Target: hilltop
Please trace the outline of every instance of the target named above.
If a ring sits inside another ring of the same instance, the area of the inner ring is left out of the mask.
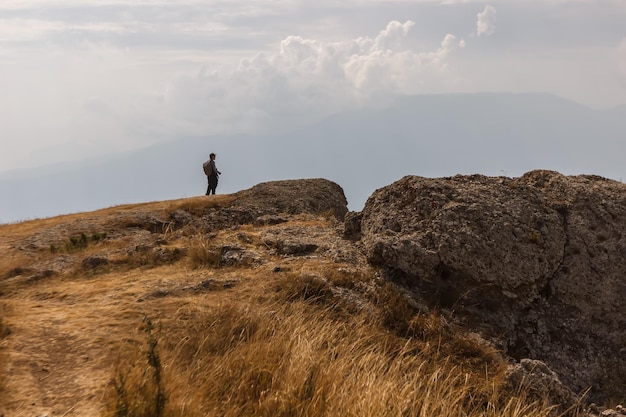
[[[544,190],[559,188],[564,196],[559,207],[575,208],[582,199],[568,191],[568,184],[586,181],[590,189],[612,189],[613,203],[604,194],[603,205],[608,217],[619,219],[622,185],[598,178],[571,178],[548,172],[535,172],[517,180],[476,176],[431,180],[411,176],[373,193],[362,212],[350,212],[341,186],[322,179],[267,182],[237,193],[131,205],[0,226],[0,416],[202,416],[206,415],[323,416],[378,416],[391,415],[502,416],[595,415],[599,410],[593,407],[583,413],[577,405],[585,379],[557,360],[568,356],[544,354],[556,350],[547,335],[556,329],[524,334],[518,330],[530,327],[528,315],[522,321],[513,312],[530,310],[539,323],[558,296],[558,275],[575,257],[550,258],[552,236],[570,253],[582,217],[576,213],[561,236],[548,220],[564,224],[540,198]],[[495,209],[521,240],[505,263],[510,269],[494,267],[510,250],[491,229],[502,230],[489,208]],[[593,320],[619,341],[623,316],[613,311],[611,300]],[[514,255],[531,265],[537,251],[545,254],[551,283],[529,284],[523,280],[540,281],[547,275],[532,266],[515,274]],[[459,302],[459,295],[482,279],[492,284],[486,291]],[[592,394],[609,405],[620,400],[602,384]],[[596,354],[613,351],[613,340],[595,340]],[[618,358],[609,373],[619,389],[622,361]],[[570,349],[569,331],[584,331],[582,326],[566,328],[558,342]],[[534,293],[544,294],[533,304],[511,302]],[[600,277],[611,262],[588,264]],[[560,301],[571,312],[578,301],[571,297]],[[485,303],[502,296],[505,292],[506,311],[497,303]],[[597,243],[611,252],[611,235]],[[615,225],[593,226],[598,236]],[[616,286],[618,299],[622,280],[609,274]],[[551,367],[556,366],[566,378],[562,382]],[[536,216],[536,207],[545,207],[544,216]],[[511,193],[526,193],[524,198],[511,198]],[[534,228],[525,229],[528,215]],[[499,204],[505,190],[507,205]],[[509,340],[496,332],[509,331]]]
[[[117,154],[102,154],[89,160],[73,154],[81,147],[75,146],[62,153],[68,158],[74,155],[75,161],[53,161],[50,157],[57,149],[42,152],[44,158],[25,161],[27,168],[9,171],[0,170],[0,223],[85,211],[122,204],[176,199],[196,195],[206,189],[206,179],[200,168],[211,152],[217,153],[218,168],[223,172],[220,182],[220,193],[233,193],[270,180],[324,177],[341,185],[344,189],[350,209],[360,211],[373,190],[387,185],[408,174],[437,177],[480,172],[485,174],[517,176],[538,167],[549,167],[566,174],[591,172],[613,179],[626,178],[622,156],[626,151],[623,139],[626,135],[626,106],[605,111],[594,110],[555,96],[544,94],[477,93],[473,94],[442,94],[399,97],[389,102],[381,101],[375,106],[338,113],[298,129],[281,132],[191,137],[174,137],[147,147]]]

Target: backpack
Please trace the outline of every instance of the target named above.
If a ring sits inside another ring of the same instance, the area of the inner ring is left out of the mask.
[[[212,168],[209,160],[203,163],[203,170],[205,175],[209,176],[212,172]]]

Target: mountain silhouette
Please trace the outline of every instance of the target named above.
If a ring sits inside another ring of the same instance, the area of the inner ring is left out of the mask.
[[[431,177],[478,173],[489,175],[520,175],[533,169],[551,169],[567,174],[594,174],[620,180],[624,173],[622,156],[626,150],[626,105],[601,112],[550,94],[479,93],[474,94],[426,95],[402,97],[384,106],[346,111],[286,134],[230,135],[178,138],[135,151],[25,170],[0,172],[0,222],[9,222],[73,212],[80,212],[120,204],[180,198],[204,194],[207,181],[200,167],[211,151],[217,154],[217,167],[223,172],[217,193],[232,193],[263,181],[304,178],[325,178],[336,182],[344,188],[350,209],[358,211],[373,191],[408,174]]]

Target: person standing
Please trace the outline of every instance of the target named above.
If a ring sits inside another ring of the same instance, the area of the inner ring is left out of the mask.
[[[217,168],[215,163],[216,153],[210,153],[210,159],[203,164],[205,174],[207,175],[208,185],[207,192],[206,190],[206,195],[214,194],[216,193],[216,189],[218,182],[219,176],[221,173]]]

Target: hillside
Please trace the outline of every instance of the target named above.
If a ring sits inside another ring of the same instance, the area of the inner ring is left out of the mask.
[[[349,213],[342,188],[327,180],[296,180],[260,184],[240,193],[130,205],[0,226],[0,416],[240,416],[364,416],[409,415],[438,416],[546,416],[569,409],[568,415],[583,415],[567,403],[554,404],[555,379],[543,398],[531,389],[512,385],[512,358],[443,309],[421,306],[408,289],[389,277],[387,267],[372,261],[368,240],[357,235],[368,231],[367,213]],[[363,229],[355,223],[364,214]]]
[[[200,167],[211,151],[217,153],[217,165],[222,173],[219,193],[230,193],[249,188],[258,183],[279,179],[326,178],[343,186],[351,210],[360,210],[373,191],[409,174],[431,177],[476,173],[515,176],[536,168],[548,167],[567,174],[592,173],[615,179],[626,177],[622,156],[626,151],[623,139],[626,135],[626,112],[623,107],[608,111],[596,111],[558,97],[544,94],[484,94],[423,95],[404,97],[376,108],[366,108],[337,114],[295,131],[249,135],[221,135],[201,137],[180,137],[148,147],[120,154],[102,155],[96,158],[3,172],[0,166],[0,223],[18,221],[136,202],[174,199],[205,194],[206,180]]]

